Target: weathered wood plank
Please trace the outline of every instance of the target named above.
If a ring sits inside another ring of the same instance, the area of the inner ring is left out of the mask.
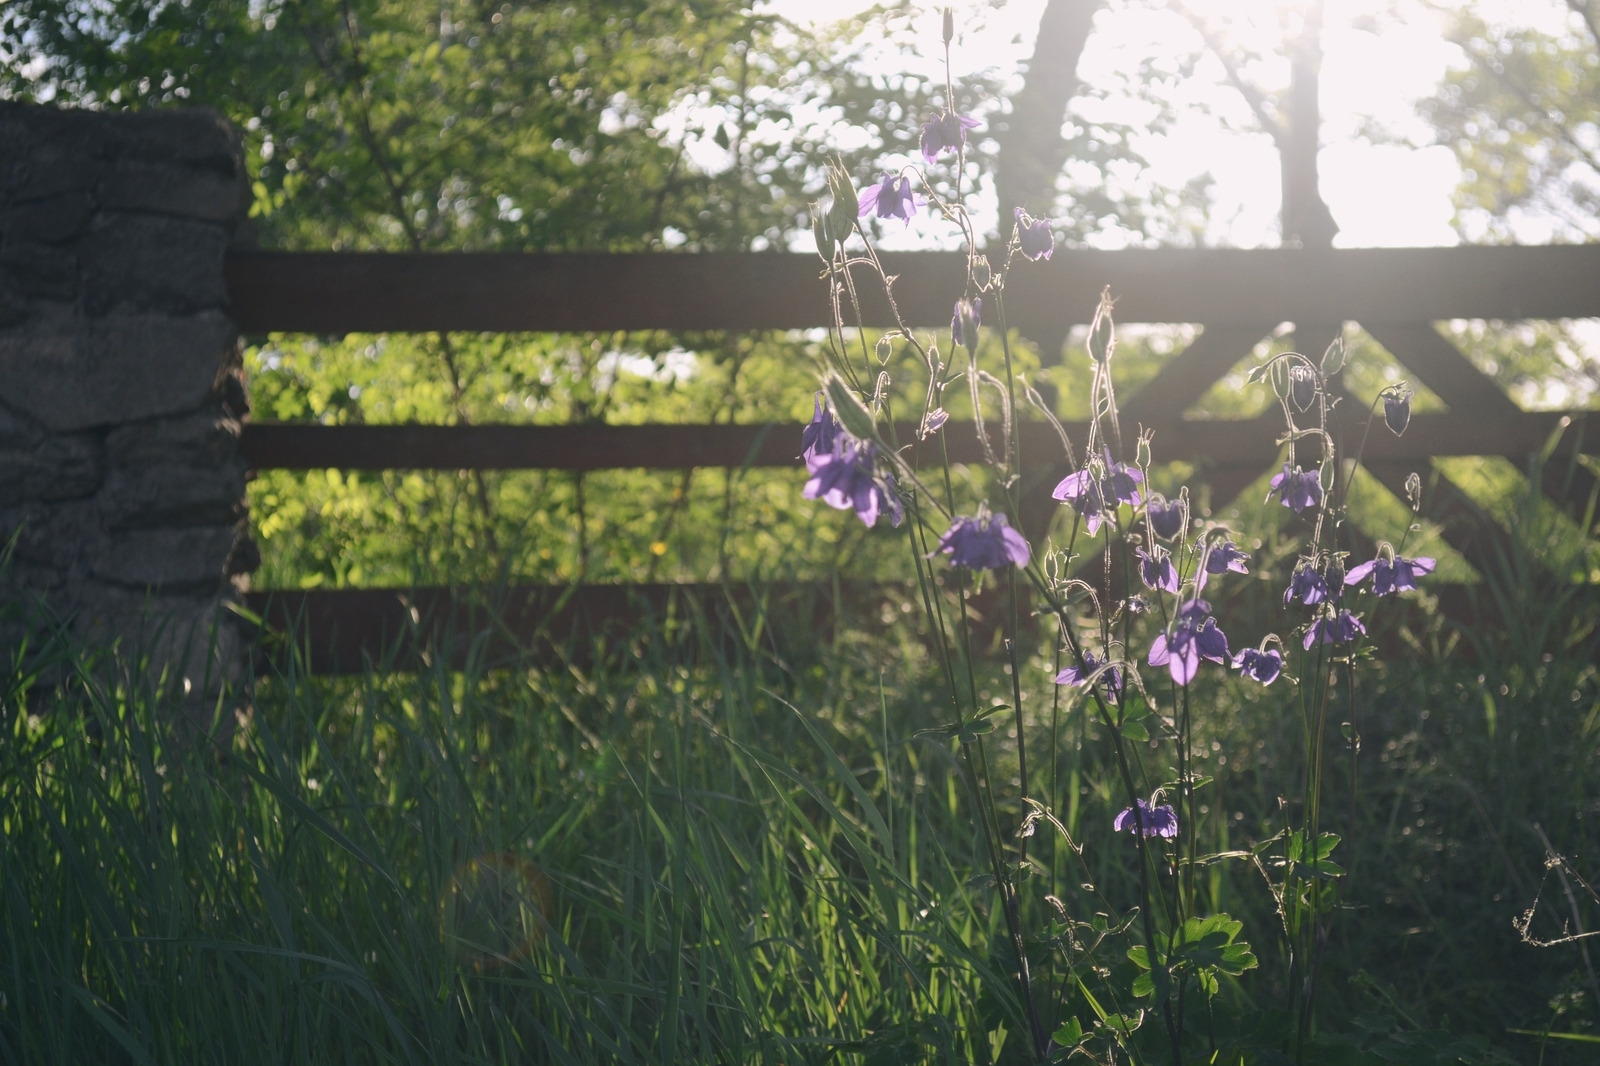
[[[725,254],[293,253],[238,251],[229,254],[226,269],[233,318],[245,332],[503,331],[734,330],[809,328],[829,325],[831,314],[817,256],[786,253]],[[1265,321],[1417,322],[1453,318],[1548,318],[1600,316],[1600,245],[1402,249],[1200,249],[1060,250],[1049,263],[1026,264],[1011,277],[1007,291],[1009,320],[1026,334],[1058,334],[1062,325],[1088,321],[1104,285],[1113,289],[1119,322],[1198,322],[1242,325]],[[899,276],[896,293],[902,312],[913,326],[943,326],[962,287],[962,259],[955,253],[885,254],[886,269]],[[870,326],[892,325],[886,302],[868,286],[863,311]]]

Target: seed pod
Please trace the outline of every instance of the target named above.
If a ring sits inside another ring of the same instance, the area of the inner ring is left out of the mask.
[[[871,440],[875,434],[875,421],[870,411],[861,402],[845,381],[834,373],[830,373],[823,384],[830,408],[848,433],[860,440]]]

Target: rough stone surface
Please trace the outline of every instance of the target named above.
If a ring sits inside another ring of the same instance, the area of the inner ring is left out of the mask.
[[[178,686],[193,707],[216,707],[217,696],[245,677],[246,641],[229,606],[260,559],[246,521],[244,462],[238,451],[240,422],[247,412],[236,330],[227,317],[222,258],[242,221],[249,196],[236,135],[217,115],[203,110],[107,114],[0,102],[0,542],[12,545],[0,572],[0,655],[42,620],[97,648],[113,649],[124,668],[138,663],[149,682]]]

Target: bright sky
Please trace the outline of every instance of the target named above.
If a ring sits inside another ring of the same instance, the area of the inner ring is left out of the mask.
[[[1440,38],[1436,16],[1407,0],[1327,0],[1323,40],[1321,188],[1341,231],[1335,243],[1345,247],[1455,244],[1450,195],[1460,175],[1452,154],[1442,146],[1419,149],[1373,144],[1358,137],[1362,123],[1373,122],[1422,143],[1428,132],[1415,116],[1414,102],[1431,92],[1455,56]],[[1153,163],[1149,177],[1172,188],[1205,171],[1214,176],[1215,225],[1206,242],[1248,247],[1276,245],[1279,198],[1278,155],[1237,92],[1226,85],[1221,64],[1209,55],[1181,89],[1186,106],[1170,136],[1148,137],[1139,147]],[[1114,0],[1099,15],[1078,72],[1093,84],[1109,86],[1144,60],[1198,51],[1199,36],[1180,15],[1143,3]],[[994,3],[957,3],[956,74],[987,67],[1004,76],[1017,74],[1030,56],[1044,0],[998,0]],[[1277,10],[1293,0],[1189,0],[1190,8],[1262,54],[1277,51]],[[766,6],[796,21],[818,25],[849,17],[863,8],[862,0],[774,0]],[[1555,30],[1566,13],[1561,0],[1490,0],[1479,7],[1518,22]],[[892,244],[904,247],[944,242],[941,236],[919,225]],[[939,8],[930,3],[917,21],[930,45],[938,44]],[[1268,63],[1258,68],[1260,83],[1270,88],[1287,82],[1287,66]],[[1142,113],[1139,103],[1125,98],[1110,104],[1127,121]],[[882,62],[885,70],[905,70],[906,60],[886,46]],[[1531,231],[1521,238],[1535,244],[1548,237]]]

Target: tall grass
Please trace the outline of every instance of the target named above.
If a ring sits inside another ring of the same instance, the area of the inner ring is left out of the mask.
[[[988,867],[949,739],[937,734],[939,675],[918,634],[903,626],[867,636],[847,628],[820,648],[791,635],[754,645],[702,618],[672,639],[644,630],[582,669],[518,662],[331,679],[306,676],[292,659],[256,680],[249,720],[223,743],[198,740],[177,725],[176,701],[140,663],[58,639],[6,673],[0,753],[0,1056],[13,1062],[563,1062],[994,1062],[1030,1054],[1002,916],[966,887]],[[1395,1062],[1485,1061],[1477,1050],[1413,1032],[1437,1027],[1487,1036],[1525,1062],[1590,1062],[1595,1044],[1512,1032],[1594,1033],[1594,992],[1576,944],[1544,949],[1523,944],[1511,925],[1545,877],[1542,833],[1580,869],[1593,873],[1600,708],[1589,646],[1554,656],[1484,639],[1473,657],[1418,654],[1360,694],[1362,747],[1348,825],[1351,913],[1325,955],[1329,1027],[1378,1041]],[[1077,917],[1093,915],[1084,880],[1111,892],[1137,878],[1134,851],[1108,829],[1121,798],[1108,753],[1078,708],[1035,686],[1026,693],[1030,751],[1093,869],[1041,832],[1033,862]],[[1198,736],[1216,783],[1205,809],[1210,832],[1265,838],[1277,829],[1276,767],[1294,760],[1298,736],[1251,688],[1227,687]],[[1263,924],[1274,920],[1262,880],[1240,863],[1204,872],[1211,904]],[[1533,926],[1547,934],[1597,917],[1550,883]],[[1224,992],[1244,1011],[1281,973],[1263,939],[1261,974]],[[1322,1061],[1377,1061],[1334,1039],[1311,1050]],[[1013,774],[1014,739],[995,733],[999,780]],[[998,701],[1012,692],[998,668],[978,680]],[[1089,966],[1126,967],[1081,943]],[[1026,927],[1045,936],[1051,915],[1028,913]],[[1067,974],[1039,975],[1057,1001]],[[1042,647],[1023,675],[1047,678]]]

